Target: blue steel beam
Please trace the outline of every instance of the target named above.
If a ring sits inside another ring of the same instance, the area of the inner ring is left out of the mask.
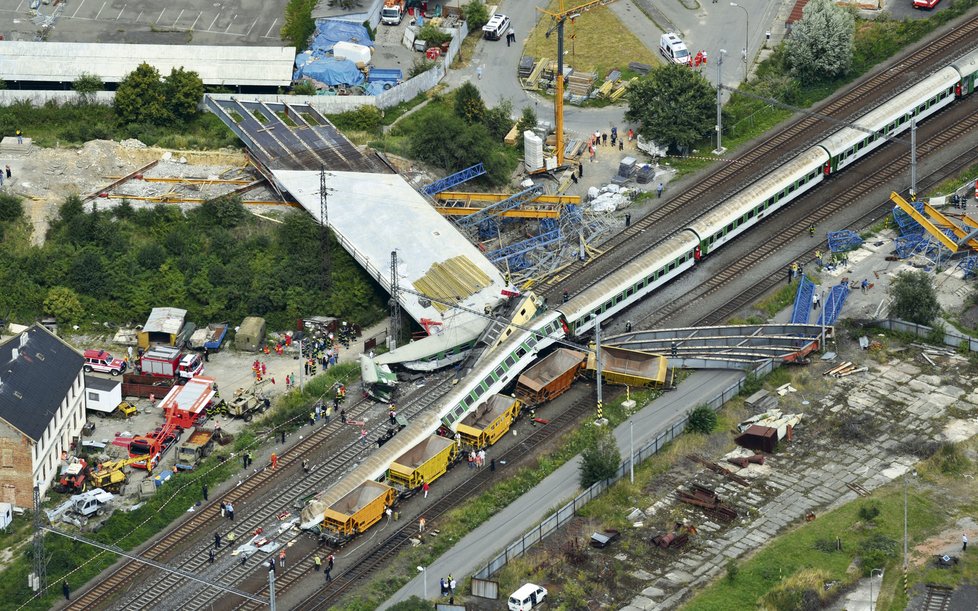
[[[486,173],[486,171],[482,163],[480,163],[450,175],[427,186],[422,189],[423,194],[430,196],[440,192],[448,190],[457,185],[461,184]]]
[[[558,229],[508,246],[485,254],[489,260],[494,263],[506,258],[516,255],[525,253],[538,247],[546,245],[561,239],[559,228]]]
[[[485,219],[519,207],[536,199],[543,191],[542,187],[538,186],[534,186],[517,193],[506,199],[486,207],[470,215],[461,218],[457,221],[460,226],[465,226],[478,223]]]
[[[850,292],[849,286],[845,284],[840,284],[832,287],[820,314],[817,321],[818,325],[824,325],[828,326],[835,323]]]
[[[791,316],[790,322],[794,324],[807,324],[808,322],[813,305],[813,296],[815,289],[814,283],[803,275],[799,284]]]

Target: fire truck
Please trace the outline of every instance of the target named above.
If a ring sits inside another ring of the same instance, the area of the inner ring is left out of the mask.
[[[141,355],[137,362],[137,367],[142,375],[158,377],[175,378],[179,381],[188,380],[203,372],[203,362],[199,354],[184,354],[179,349],[168,346],[157,346]]]

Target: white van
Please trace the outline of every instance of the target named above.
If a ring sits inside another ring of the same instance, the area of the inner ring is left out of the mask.
[[[686,46],[677,34],[671,32],[661,35],[659,48],[660,52],[668,61],[681,64],[689,64],[691,59],[690,54]]]
[[[508,607],[509,611],[528,611],[541,604],[547,595],[547,590],[541,586],[529,583],[526,583],[511,595],[508,602]]]
[[[506,34],[510,27],[511,21],[506,15],[496,13],[482,29],[484,38],[491,40],[499,40]]]

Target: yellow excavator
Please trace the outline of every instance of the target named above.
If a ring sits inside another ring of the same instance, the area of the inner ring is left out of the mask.
[[[124,468],[131,464],[145,459],[144,455],[139,457],[131,457],[110,461],[106,461],[97,465],[97,468],[92,470],[89,475],[89,479],[90,483],[93,488],[101,488],[104,490],[115,493],[119,493],[127,478]]]

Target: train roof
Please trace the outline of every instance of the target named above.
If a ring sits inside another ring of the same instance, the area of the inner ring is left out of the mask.
[[[959,72],[962,77],[978,72],[978,48],[966,54],[950,64],[954,68]]]
[[[883,103],[851,122],[866,130],[878,131],[903,114],[909,112],[923,101],[930,98],[942,89],[953,88],[960,78],[956,69],[949,67],[945,67],[914,85],[901,94]],[[864,131],[847,127],[836,132],[820,143],[833,157],[847,150],[870,135]]]
[[[554,307],[564,314],[568,323],[572,323],[589,314],[613,295],[620,293],[636,283],[662,265],[695,248],[698,242],[694,234],[682,229],[680,232],[664,240],[651,251],[620,266],[617,271],[573,297],[567,303]]]
[[[823,164],[830,158],[823,148],[816,146],[804,152],[739,192],[709,212],[701,216],[689,227],[700,239],[704,239],[742,215],[755,208],[762,202],[782,191],[787,186],[813,171],[820,171]]]

